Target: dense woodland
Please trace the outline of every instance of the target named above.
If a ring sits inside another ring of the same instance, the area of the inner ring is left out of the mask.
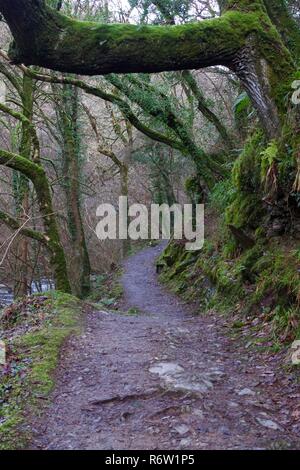
[[[184,187],[192,201],[207,202],[221,215],[220,230],[220,270],[228,257],[234,260],[246,250],[243,277],[255,278],[261,274],[261,268],[255,266],[266,243],[280,265],[281,249],[293,256],[299,234],[299,109],[292,101],[292,83],[296,80],[299,49],[299,12],[297,2],[220,2],[219,6],[213,2],[131,2],[123,4],[104,2],[3,2],[1,70],[2,80],[1,220],[2,238],[1,282],[12,287],[16,296],[27,294],[34,281],[53,277],[57,289],[84,297],[90,292],[90,273],[105,270],[122,255],[122,247],[103,247],[95,237],[95,208],[98,204],[128,193],[137,202],[182,202]],[[297,302],[299,283],[296,275],[286,278],[290,301]],[[109,26],[91,26],[92,20]],[[12,44],[9,27],[15,37]],[[44,67],[55,69],[50,74]],[[269,267],[274,272],[272,258]]]
[[[206,207],[205,245],[201,251],[187,252],[182,241],[172,240],[157,261],[162,281],[183,298],[196,303],[199,313],[212,309],[230,314],[237,323],[255,317],[259,328],[265,329],[277,345],[289,344],[300,336],[300,99],[300,4],[298,0],[62,0],[0,0],[0,120],[0,287],[17,299],[49,288],[84,299],[93,299],[93,280],[114,270],[137,245],[129,241],[98,241],[96,207],[102,203],[118,204],[118,196],[128,196],[129,204],[204,203]]]

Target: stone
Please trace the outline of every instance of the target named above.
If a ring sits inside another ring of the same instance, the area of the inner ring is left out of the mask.
[[[299,365],[300,363],[300,340],[297,340],[293,342],[291,348],[291,361],[293,365]]]
[[[166,382],[170,385],[172,385],[174,390],[182,391],[185,392],[200,393],[205,393],[209,391],[209,390],[213,388],[213,383],[206,378],[202,377],[196,382],[190,381],[183,378],[180,378],[176,380],[169,380]]]
[[[179,425],[175,426],[174,430],[180,435],[183,436],[187,434],[190,430],[188,426],[184,424]]]
[[[199,433],[207,433],[209,432],[209,428],[208,427],[204,425],[200,425],[197,429]]]
[[[179,444],[180,447],[185,448],[191,445],[192,444],[192,440],[189,438],[185,438],[181,440]]]
[[[197,409],[193,411],[193,414],[200,418],[203,418],[204,416],[204,414],[202,410],[198,409]]]
[[[239,406],[239,404],[235,402],[231,401],[230,401],[228,405],[232,408],[238,408]]]
[[[173,375],[185,371],[182,367],[175,363],[167,363],[162,362],[155,365],[150,368],[150,372],[156,374],[160,376],[164,376]]]
[[[247,396],[245,395],[251,396],[255,396],[255,392],[248,388],[245,388],[241,390],[238,393],[239,396]]]
[[[166,363],[162,362],[154,365],[149,369],[150,372],[157,374],[161,377],[168,387],[178,391],[197,393],[204,393],[213,388],[213,385],[208,374],[195,375],[193,379],[182,367],[175,363]]]
[[[219,428],[219,432],[223,434],[223,435],[230,436],[231,434],[231,433],[228,427],[226,426],[222,426]]]
[[[264,419],[257,417],[256,419],[258,422],[260,424],[266,428],[273,430],[280,430],[280,426],[276,423],[273,421],[269,419]]]
[[[2,341],[0,339],[0,366],[5,366],[6,364],[6,344]]]

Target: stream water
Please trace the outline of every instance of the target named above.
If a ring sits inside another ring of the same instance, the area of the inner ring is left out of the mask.
[[[33,281],[31,285],[30,294],[41,292],[45,292],[54,289],[54,282],[51,280],[47,279],[43,279],[38,281]],[[0,284],[0,308],[4,306],[8,305],[14,301],[14,297],[12,289],[3,284]]]

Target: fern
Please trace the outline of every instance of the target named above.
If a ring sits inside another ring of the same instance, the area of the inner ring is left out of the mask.
[[[272,140],[269,144],[267,148],[260,154],[261,158],[261,178],[262,182],[266,181],[267,178],[271,167],[272,167],[277,160],[278,154],[278,146],[276,141]]]

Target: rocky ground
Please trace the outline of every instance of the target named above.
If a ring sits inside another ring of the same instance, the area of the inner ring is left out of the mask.
[[[52,401],[41,418],[34,419],[30,425],[33,430],[32,449],[103,449],[107,450],[140,449],[251,449],[300,448],[300,389],[289,374],[282,369],[280,356],[250,351],[228,334],[225,320],[219,315],[194,316],[192,307],[186,305],[160,285],[156,275],[154,263],[162,247],[144,249],[126,261],[122,281],[124,289],[124,304],[122,310],[136,309],[138,315],[128,315],[92,310],[87,319],[86,332],[80,337],[71,338],[65,346],[57,376],[57,386],[52,396]]]

